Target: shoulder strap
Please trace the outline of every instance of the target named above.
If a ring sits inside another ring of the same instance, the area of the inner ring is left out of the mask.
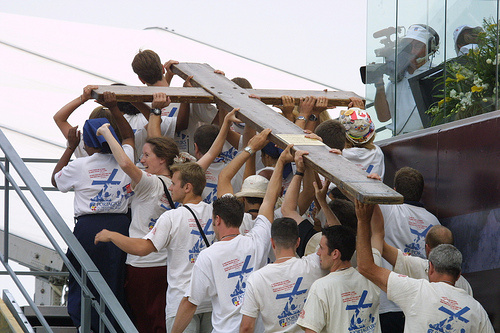
[[[171,208],[171,209],[175,209],[175,206],[171,196],[167,188],[165,182],[160,178],[162,177],[158,177],[162,184],[164,189],[164,191],[168,201]]]
[[[182,206],[186,208],[190,211],[194,218],[198,227],[200,234],[202,237],[207,247],[207,249],[210,245],[208,240],[203,230],[199,221],[193,211],[189,206],[185,205]]]

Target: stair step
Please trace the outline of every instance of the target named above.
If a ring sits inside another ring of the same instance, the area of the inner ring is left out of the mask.
[[[55,333],[76,333],[78,332],[77,328],[73,327],[68,327],[58,326],[60,327],[55,326],[51,326],[52,331]],[[35,333],[46,333],[47,331],[41,326],[35,326],[34,329]]]
[[[38,308],[42,314],[49,325],[55,327],[63,327],[74,328],[73,323],[67,312],[67,308],[64,306],[39,306]],[[41,325],[33,310],[28,306],[24,306],[26,307],[22,307],[24,314],[30,323],[33,327]]]

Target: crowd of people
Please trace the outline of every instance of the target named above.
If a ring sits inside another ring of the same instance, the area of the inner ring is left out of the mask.
[[[293,149],[293,144],[281,151],[268,141],[269,129],[259,131],[238,119],[238,109],[229,110],[205,104],[172,103],[164,93],[155,93],[151,104],[117,102],[115,93],[105,92],[98,102],[103,105],[92,112],[81,133],[67,122],[71,113],[88,101],[95,86],[86,86],[82,94],[55,113],[54,120],[69,143],[53,173],[51,182],[62,192],[75,190],[75,236],[94,262],[116,297],[129,313],[139,332],[403,332],[494,332],[485,311],[473,298],[470,286],[460,275],[461,254],[453,245],[452,233],[419,203],[424,184],[420,172],[404,167],[395,175],[395,189],[405,197],[405,203],[400,205],[366,205],[344,193],[304,164],[305,151]],[[283,117],[304,129],[304,135],[325,144],[325,154],[340,154],[365,171],[368,177],[381,180],[385,173],[383,152],[374,142],[375,128],[360,99],[352,98],[348,110],[342,110],[338,119],[329,119],[326,98],[305,97],[297,107],[291,97],[283,95],[280,107]],[[149,49],[135,55],[131,66],[141,82],[149,86],[169,86],[173,76],[172,61],[162,64],[158,55]],[[76,327],[80,326],[81,289],[72,275],[69,280],[68,311]],[[382,313],[383,293],[400,308]],[[232,82],[244,88],[252,88],[247,79],[235,78]],[[99,329],[98,313],[92,313],[91,327],[96,333]],[[68,252],[71,263],[78,269],[78,261]],[[191,86],[189,76],[183,86]]]

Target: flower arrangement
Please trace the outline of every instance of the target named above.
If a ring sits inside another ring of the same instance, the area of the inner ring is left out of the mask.
[[[444,88],[440,91],[443,93],[436,96],[441,99],[425,112],[430,115],[432,120],[432,125],[448,122],[492,111],[497,109],[498,99],[498,73],[500,58],[498,24],[491,19],[484,19],[483,24],[483,30],[478,35],[477,47],[470,50],[468,54],[445,63],[444,75],[436,80],[444,80]]]

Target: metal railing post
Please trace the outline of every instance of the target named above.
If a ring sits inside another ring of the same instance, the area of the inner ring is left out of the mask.
[[[92,301],[88,294],[84,292],[83,286],[87,287],[88,283],[87,273],[85,271],[82,266],[81,271],[82,277],[81,300],[81,332],[90,332],[91,326],[91,303]]]
[[[4,260],[8,265],[9,251],[9,224],[9,193],[10,183],[8,179],[9,169],[9,162],[7,159],[5,162],[4,195],[4,232],[5,230],[4,237]]]

